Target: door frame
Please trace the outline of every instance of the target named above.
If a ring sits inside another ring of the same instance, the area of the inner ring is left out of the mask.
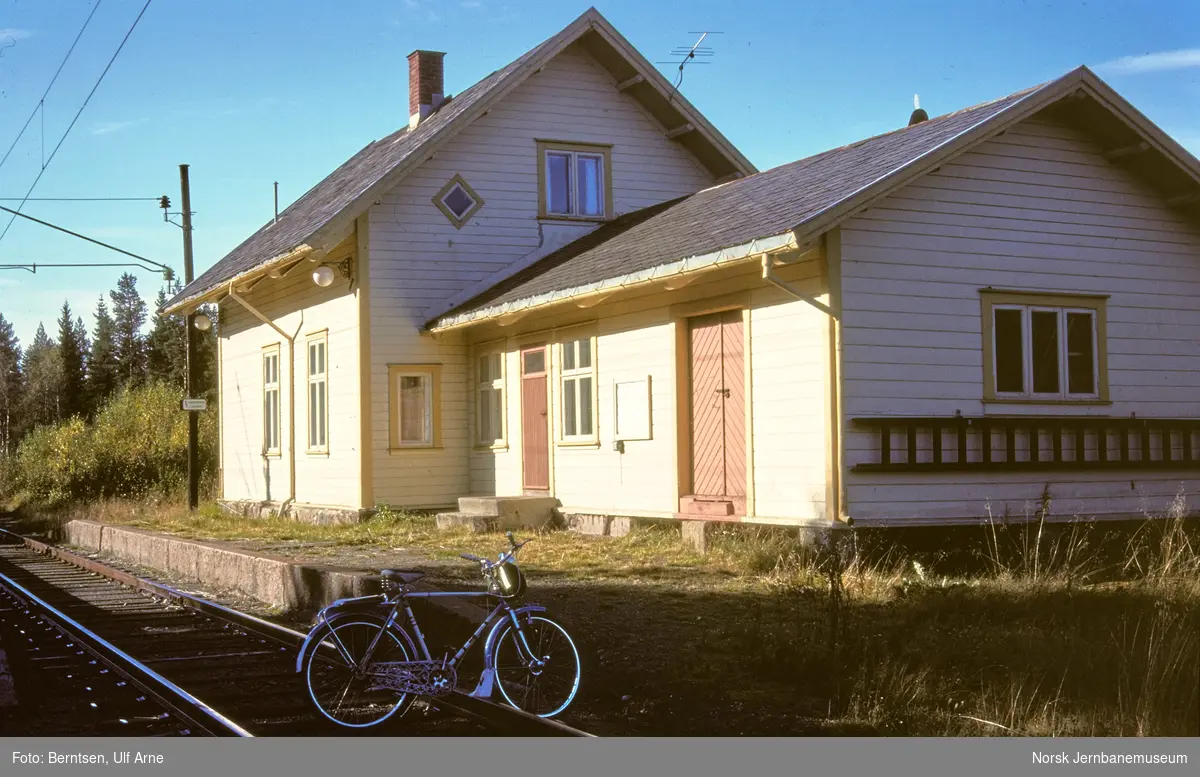
[[[554,411],[551,400],[553,395],[551,384],[552,375],[551,364],[552,349],[546,340],[520,344],[517,349],[518,357],[517,374],[519,389],[518,405],[520,414],[519,418],[521,437],[519,453],[521,464],[521,485],[522,493],[544,494],[553,492],[554,471],[553,462],[553,441],[552,422]],[[544,380],[546,415],[545,423],[546,459],[546,488],[527,487],[525,446],[526,442],[524,401],[526,394],[526,377],[524,367],[525,353],[542,350],[544,357],[544,367],[540,377]]]
[[[676,413],[676,490],[674,504],[678,507],[681,499],[690,494],[692,483],[690,324],[689,319],[705,315],[738,309],[742,311],[743,335],[744,408],[745,416],[746,506],[744,515],[732,516],[724,520],[738,520],[755,515],[755,492],[753,430],[753,399],[750,292],[738,292],[716,297],[672,305],[670,311],[675,337],[674,381]],[[677,517],[691,520],[706,519],[710,517],[678,513]]]

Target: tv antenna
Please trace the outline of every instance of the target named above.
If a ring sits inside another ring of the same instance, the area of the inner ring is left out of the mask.
[[[679,88],[683,80],[685,67],[690,63],[703,65],[712,64],[706,60],[714,56],[715,52],[712,47],[702,45],[709,35],[724,34],[719,31],[699,31],[687,33],[691,35],[700,35],[699,39],[690,47],[677,47],[670,52],[671,56],[683,58],[679,60],[660,61],[656,64],[677,64],[678,72],[670,94],[668,96],[669,103],[673,98],[674,94]]]

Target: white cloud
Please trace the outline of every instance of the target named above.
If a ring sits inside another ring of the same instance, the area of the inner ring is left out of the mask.
[[[32,33],[30,31],[16,28],[0,28],[0,43],[4,43],[13,42],[31,37]]]
[[[1122,57],[1096,66],[1098,71],[1116,74],[1138,74],[1200,67],[1200,48],[1192,48],[1149,53],[1141,55]]]
[[[136,120],[98,122],[94,123],[90,131],[92,135],[103,135],[117,132],[135,125],[141,123],[142,119]]]

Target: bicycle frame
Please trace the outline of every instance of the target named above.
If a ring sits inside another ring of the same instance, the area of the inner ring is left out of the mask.
[[[519,616],[526,613],[545,612],[547,608],[536,604],[526,604],[515,608],[502,598],[497,605],[453,656],[444,662],[446,667],[455,667],[486,631],[491,629],[483,645],[484,668],[476,688],[467,695],[479,698],[491,698],[495,673],[495,655],[496,643],[503,626],[510,621],[520,638],[516,643],[525,661],[540,662],[527,641]],[[407,591],[403,589],[392,598],[384,595],[338,600],[318,613],[318,626],[328,617],[324,613],[346,603],[380,598],[380,610],[390,604],[388,616],[364,654],[362,661],[356,668],[361,671],[365,669],[385,632],[394,625],[403,625],[399,617],[402,612],[411,629],[421,655],[417,660],[434,661],[410,604],[410,599],[429,599],[451,597],[476,598],[494,595],[485,591]],[[308,653],[310,641],[318,628],[314,628],[298,654],[296,669],[301,672],[302,660]],[[348,651],[341,644],[334,644],[335,648],[348,658]],[[333,632],[334,642],[341,642]]]

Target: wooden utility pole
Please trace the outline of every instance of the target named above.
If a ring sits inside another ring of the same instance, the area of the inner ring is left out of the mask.
[[[184,273],[185,285],[190,284],[194,279],[192,240],[192,230],[188,165],[180,164],[183,244],[184,248]],[[198,455],[198,411],[191,408],[188,412],[188,507],[191,512],[198,507],[199,466]],[[194,311],[186,317],[186,367],[185,390],[187,399],[193,399],[197,381],[197,349]]]

